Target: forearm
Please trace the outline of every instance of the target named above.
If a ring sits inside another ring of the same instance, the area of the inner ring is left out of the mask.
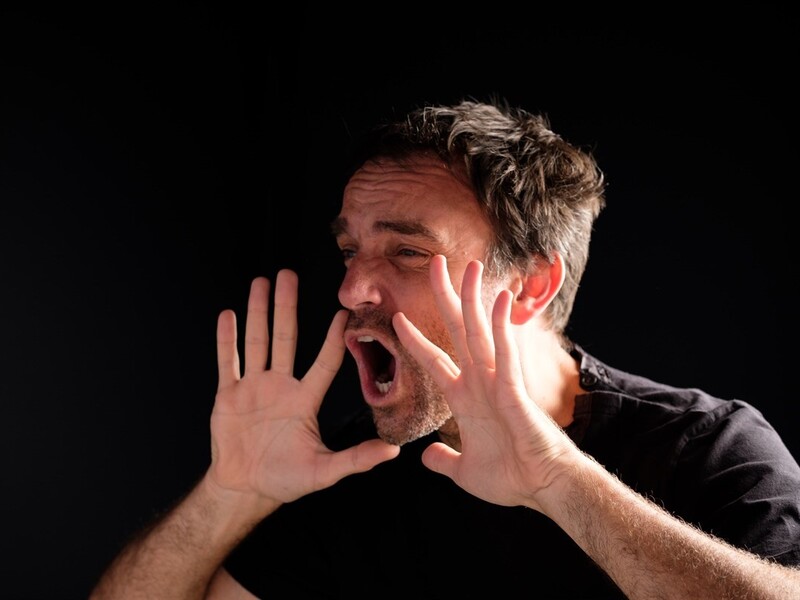
[[[149,529],[143,532],[122,551],[105,572],[92,593],[91,600],[173,598],[178,599],[203,598],[212,577],[230,551],[255,525],[259,520],[278,507],[259,499],[218,491],[204,478],[182,502]]]
[[[575,468],[576,475],[559,494],[561,501],[551,503],[551,516],[617,584],[631,600],[646,598],[683,599],[789,600],[800,597],[800,571],[771,563],[710,536],[675,518],[626,486],[590,459]]]

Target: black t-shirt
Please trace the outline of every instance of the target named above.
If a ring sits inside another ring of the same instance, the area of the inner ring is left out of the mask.
[[[421,464],[420,453],[437,438],[434,434],[403,446],[399,456],[364,473],[350,476],[331,487],[285,505],[262,522],[227,559],[225,567],[244,586],[261,598],[395,598],[472,597],[481,590],[491,590],[493,597],[514,597],[523,589],[538,599],[596,599],[625,598],[611,580],[552,520],[528,508],[494,506],[463,491],[448,478],[432,472]],[[677,389],[614,369],[577,348],[572,352],[581,364],[581,385],[589,392],[577,398],[574,422],[566,430],[578,446],[633,488],[682,518],[729,542],[785,564],[800,565],[800,467],[760,412],[743,401],[716,399],[697,389]],[[326,442],[334,450],[377,435],[366,411]]]

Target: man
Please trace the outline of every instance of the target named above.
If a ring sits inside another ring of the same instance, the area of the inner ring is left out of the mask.
[[[256,277],[250,290],[241,374],[233,312],[222,312],[218,325],[219,386],[211,421],[212,458],[206,475],[178,506],[125,548],[99,581],[92,598],[176,597],[241,598],[265,597],[463,596],[484,588],[499,598],[515,593],[538,598],[800,598],[800,469],[772,427],[747,403],[717,399],[697,390],[677,389],[611,368],[570,341],[564,332],[587,259],[591,229],[604,204],[604,178],[591,156],[553,134],[544,118],[500,104],[467,101],[451,107],[426,107],[377,130],[358,151],[333,230],[347,270],[338,295],[345,309],[335,315],[317,359],[307,373],[295,379],[297,275],[280,270],[275,281],[273,331],[267,323],[270,280]],[[335,432],[319,431],[317,411],[348,349],[356,361],[368,414]]]

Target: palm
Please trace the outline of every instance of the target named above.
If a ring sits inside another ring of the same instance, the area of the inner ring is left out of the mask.
[[[235,314],[228,310],[220,315],[217,334],[218,344],[219,385],[211,422],[212,446],[211,476],[224,489],[257,493],[282,502],[287,502],[328,486],[348,474],[365,470],[396,455],[396,449],[376,439],[340,452],[332,452],[322,443],[319,432],[317,414],[323,398],[342,362],[344,353],[342,334],[346,317],[346,311],[337,312],[315,362],[301,380],[292,375],[297,337],[296,313],[297,279],[294,273],[285,270],[280,272],[276,284],[274,329],[269,357],[270,338],[267,325],[269,281],[262,278],[254,279],[249,301],[245,337],[245,375],[240,374],[237,346]],[[268,357],[272,364],[267,368]]]
[[[229,474],[225,487],[243,490],[253,488],[262,493],[281,488],[280,481],[294,480],[292,486],[299,496],[313,490],[313,481],[302,481],[308,469],[304,467],[319,449],[319,439],[313,407],[306,398],[298,400],[302,393],[300,381],[266,372],[248,381],[246,377],[232,389],[220,390],[217,399],[217,407],[212,415],[211,428],[215,458],[225,462],[223,471]],[[279,400],[252,405],[252,398],[278,398]],[[295,498],[284,497],[279,499],[285,502]],[[283,398],[292,398],[292,403]]]
[[[420,362],[427,365],[433,377],[442,388],[459,429],[461,444],[460,453],[440,443],[427,448],[423,459],[429,467],[450,477],[461,487],[484,500],[503,505],[528,504],[531,493],[548,486],[551,464],[565,449],[564,437],[548,416],[530,399],[523,383],[516,347],[508,329],[511,295],[506,291],[499,294],[493,309],[491,330],[480,300],[481,266],[474,262],[465,271],[460,301],[450,284],[443,258],[432,262],[432,281],[439,308],[448,324],[460,367],[445,353],[426,339],[406,318],[399,314],[394,322],[402,341]]]

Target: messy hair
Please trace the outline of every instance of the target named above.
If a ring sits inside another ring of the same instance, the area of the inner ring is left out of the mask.
[[[562,255],[566,273],[564,284],[545,314],[551,328],[562,335],[569,319],[579,284],[587,263],[593,224],[605,204],[603,174],[590,153],[567,142],[551,130],[548,117],[510,106],[504,101],[493,99],[486,102],[466,100],[450,106],[430,105],[415,109],[394,121],[382,123],[355,146],[351,173],[370,160],[388,159],[402,161],[433,152],[455,173],[465,175],[495,232],[484,261],[487,275],[499,276],[514,268],[528,273],[540,259],[552,262],[556,253]]]

